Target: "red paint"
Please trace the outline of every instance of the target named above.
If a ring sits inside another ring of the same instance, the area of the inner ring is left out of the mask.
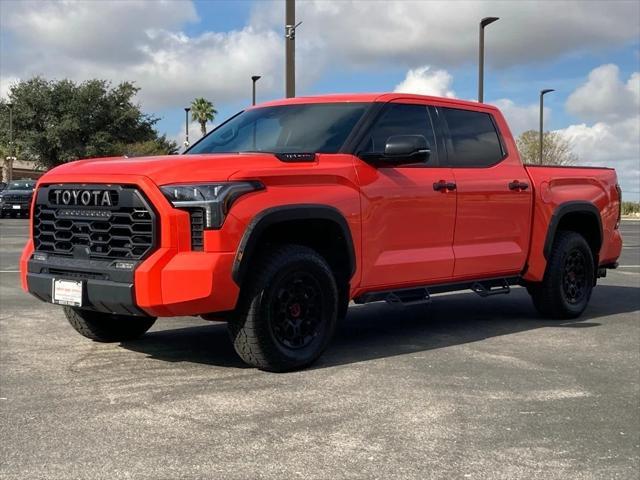
[[[614,169],[530,168],[522,165],[512,136],[500,112],[492,106],[455,100],[404,94],[363,94],[278,100],[264,105],[333,102],[401,102],[469,109],[491,113],[501,133],[509,155],[500,163],[488,168],[382,168],[373,166],[350,154],[319,154],[313,163],[285,163],[268,154],[195,155],[133,159],[116,158],[78,161],[55,168],[40,178],[39,185],[57,183],[133,184],[142,190],[160,216],[160,247],[135,270],[136,304],[150,314],[160,316],[193,315],[234,309],[240,289],[231,278],[232,265],[243,233],[257,214],[271,207],[304,203],[326,204],[339,210],[349,225],[356,253],[356,270],[351,282],[351,298],[368,290],[386,289],[500,275],[518,275],[526,268],[525,280],[540,281],[546,266],[543,249],[551,216],[561,203],[580,199],[596,205],[602,218],[604,237],[599,259],[601,264],[614,262],[621,252],[621,237],[615,227],[619,202]],[[173,208],[158,189],[163,184],[244,179],[261,181],[266,189],[243,196],[233,205],[221,229],[205,231],[204,252],[191,252],[189,214]],[[26,265],[34,250],[30,240],[21,257],[22,285],[26,290]],[[457,191],[434,191],[433,182],[456,182]],[[530,184],[527,190],[510,190],[508,184],[516,180]]]

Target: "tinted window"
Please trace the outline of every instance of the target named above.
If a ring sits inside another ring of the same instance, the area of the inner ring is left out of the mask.
[[[433,130],[426,106],[422,105],[404,104],[389,104],[375,123],[365,138],[359,151],[363,153],[383,153],[388,137],[396,135],[420,135],[424,136],[431,150],[430,161],[434,161],[436,157],[436,144]]]
[[[490,115],[486,113],[465,110],[446,108],[440,108],[448,127],[451,139],[449,157],[453,166],[487,166],[497,163],[503,158],[503,154],[498,135]]]
[[[27,181],[11,181],[6,188],[8,190],[33,190],[35,187],[35,182]]]
[[[191,154],[206,153],[233,153],[247,151],[259,151],[275,153],[337,153],[369,105],[362,103],[335,103],[331,104],[314,104],[286,105],[251,109],[241,113],[216,129],[185,153]]]

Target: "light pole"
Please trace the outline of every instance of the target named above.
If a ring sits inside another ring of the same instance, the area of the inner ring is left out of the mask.
[[[256,103],[256,83],[261,77],[262,76],[255,75],[251,77],[252,81],[252,105],[255,105]]]
[[[189,147],[189,117],[190,107],[186,107],[184,108],[185,112],[185,133],[186,133],[184,145],[186,149]]]
[[[479,73],[478,86],[478,102],[482,103],[483,101],[484,68],[484,31],[485,27],[494,22],[500,19],[497,17],[485,17],[480,21],[479,28],[479,68],[478,75]]]
[[[286,0],[285,11],[285,58],[286,56],[285,78],[286,82],[285,87],[286,98],[290,98],[295,97],[295,32],[297,28],[302,22],[295,24],[295,0]]]
[[[542,165],[543,163],[543,112],[544,102],[543,98],[545,94],[549,93],[554,91],[554,89],[544,89],[540,91],[540,110],[539,115],[540,119],[539,132],[539,164]]]

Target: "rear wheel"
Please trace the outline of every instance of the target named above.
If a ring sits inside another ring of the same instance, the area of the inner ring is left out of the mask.
[[[279,372],[299,369],[309,365],[317,359],[325,349],[334,332],[338,310],[338,291],[333,274],[323,257],[310,248],[294,245],[285,245],[262,257],[242,293],[238,308],[228,323],[230,335],[236,352],[248,364],[263,370]]]
[[[156,317],[147,317],[131,316],[111,314],[80,309],[69,307],[64,307],[64,312],[67,319],[71,325],[77,332],[86,337],[95,341],[102,342],[116,342],[136,339],[143,335],[155,322]]]
[[[546,317],[562,319],[579,317],[586,308],[590,299],[594,283],[594,259],[590,248],[584,237],[577,233],[569,231],[558,232],[548,263],[544,278],[541,283],[529,285],[528,289],[537,310]]]

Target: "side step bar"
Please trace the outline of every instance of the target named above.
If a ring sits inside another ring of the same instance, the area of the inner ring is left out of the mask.
[[[508,294],[511,290],[510,286],[519,284],[521,279],[518,275],[513,277],[504,277],[470,281],[440,284],[392,290],[377,291],[367,292],[354,299],[355,304],[362,304],[381,301],[385,301],[390,304],[401,305],[412,305],[430,303],[432,295],[436,294],[470,289],[481,297],[487,297],[500,294]]]

